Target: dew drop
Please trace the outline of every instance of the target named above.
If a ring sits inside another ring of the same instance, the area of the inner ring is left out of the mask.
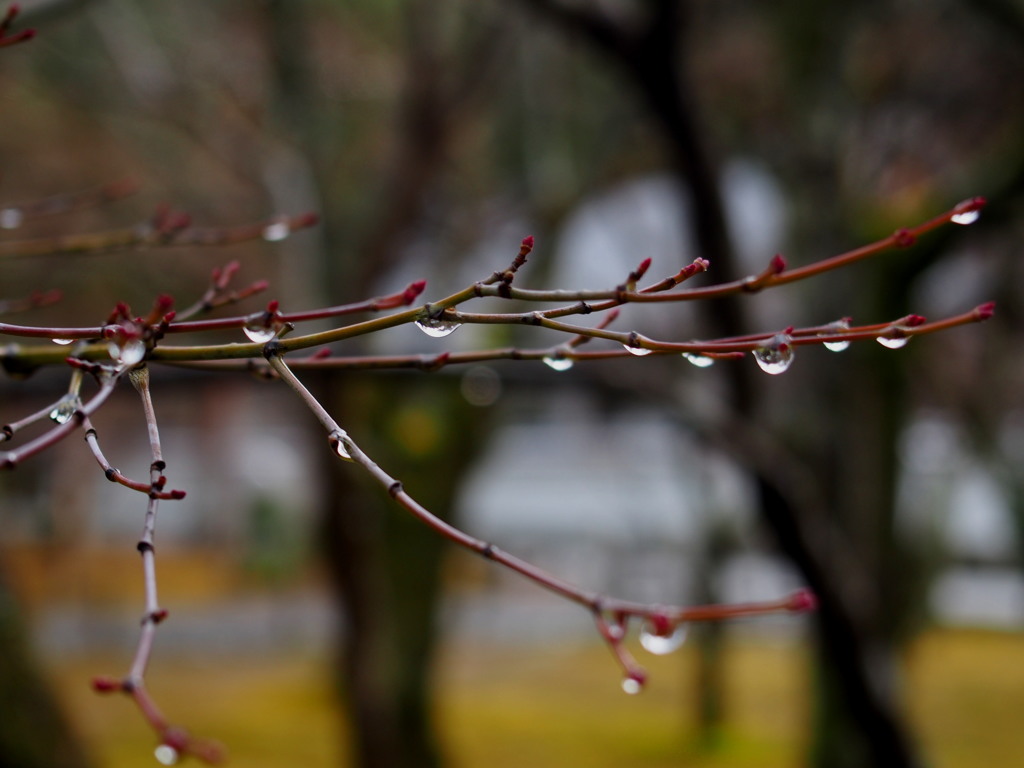
[[[345,440],[347,437],[347,433],[335,431],[329,435],[329,443],[333,451],[342,459],[348,461],[354,461],[345,444]]]
[[[562,372],[570,370],[574,364],[573,360],[558,354],[553,355],[546,355],[541,360],[549,367],[555,371]]]
[[[971,210],[960,213],[956,213],[950,217],[950,222],[961,225],[970,225],[977,221],[980,217],[980,211],[976,210]]]
[[[630,695],[635,695],[640,693],[643,688],[643,683],[639,680],[631,676],[627,676],[622,680],[621,687],[624,692]]]
[[[138,339],[132,339],[120,346],[115,342],[110,342],[108,346],[109,353],[112,359],[125,366],[132,366],[142,361],[145,355],[146,350],[145,343]]]
[[[695,353],[685,352],[681,355],[690,363],[699,368],[708,368],[714,364],[714,359],[705,355]]]
[[[669,634],[657,634],[652,627],[645,623],[642,627],[639,636],[641,646],[650,653],[657,655],[664,655],[672,652],[681,647],[687,638],[688,628],[684,622],[674,626]]]
[[[651,354],[653,350],[637,346],[633,346],[625,344],[623,344],[624,349],[631,354],[637,356],[645,356]]]
[[[51,420],[58,424],[64,424],[71,420],[77,408],[77,401],[73,398],[69,398],[61,401],[53,408],[48,415]]]
[[[268,325],[261,322],[259,323],[252,323],[243,327],[243,331],[250,340],[255,343],[265,343],[270,341],[277,335],[277,331],[272,325]]]
[[[826,331],[820,335],[833,335],[845,332],[850,329],[849,319],[841,319],[828,325]],[[833,341],[823,342],[823,346],[830,351],[835,352],[841,352],[846,350],[852,343],[848,340]]]
[[[14,208],[0,209],[0,228],[7,229],[14,229],[20,226],[23,220],[23,213],[18,209]]]
[[[167,744],[159,744],[154,751],[154,756],[159,763],[163,765],[169,766],[177,764],[179,757],[178,751],[173,747]]]
[[[289,224],[284,221],[279,221],[268,225],[262,230],[262,236],[265,241],[272,242],[280,241],[285,239],[290,235],[291,231]]]
[[[878,336],[876,341],[883,346],[889,349],[899,349],[906,346],[909,341],[909,337],[904,336],[891,338],[883,336]]]
[[[452,333],[459,327],[460,323],[438,318],[433,318],[430,317],[415,321],[415,325],[424,333],[428,336],[435,338],[439,338],[447,336]]]
[[[55,344],[64,346],[72,344],[76,340],[72,339],[54,338],[50,340]]]
[[[785,372],[791,365],[795,357],[795,353],[791,337],[780,333],[773,337],[768,345],[754,349],[752,353],[758,365],[764,372],[775,375]]]

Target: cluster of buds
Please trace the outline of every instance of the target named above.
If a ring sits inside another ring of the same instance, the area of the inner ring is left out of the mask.
[[[142,362],[150,348],[161,339],[175,316],[173,309],[173,298],[167,295],[158,296],[150,313],[145,317],[133,317],[129,306],[120,301],[103,326],[103,338],[107,341],[110,356],[120,367],[131,368]]]

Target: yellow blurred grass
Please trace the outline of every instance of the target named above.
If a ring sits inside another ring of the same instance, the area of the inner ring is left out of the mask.
[[[801,764],[807,715],[805,653],[798,645],[734,638],[729,643],[727,685],[730,716],[718,750],[707,754],[696,747],[693,697],[695,653],[692,647],[664,659],[645,660],[653,676],[647,691],[631,697],[619,691],[616,667],[605,649],[591,646],[521,650],[455,645],[446,649],[438,671],[437,715],[446,754],[455,768],[574,767],[585,768],[694,766],[698,768],[794,768]],[[149,685],[172,719],[188,724],[196,734],[214,736],[229,745],[233,765],[256,768],[300,765],[309,768],[343,765],[344,718],[333,709],[329,670],[323,658],[253,657],[188,660],[155,659]],[[912,648],[907,679],[911,708],[932,765],[938,768],[972,768],[1024,765],[1024,730],[1018,725],[1024,702],[1024,636],[980,631],[932,631]],[[96,697],[86,685],[91,675],[123,668],[125,659],[65,659],[51,667],[75,723],[95,751],[99,768],[121,768],[152,764],[153,738],[124,697]]]

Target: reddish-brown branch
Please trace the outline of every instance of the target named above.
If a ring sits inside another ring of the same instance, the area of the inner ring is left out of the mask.
[[[62,299],[62,292],[58,290],[51,290],[49,291],[34,291],[28,297],[17,299],[0,300],[0,315],[26,311],[37,308],[43,307],[57,303]]]
[[[163,216],[156,222],[149,222],[132,228],[0,243],[0,258],[31,257],[58,255],[86,255],[112,252],[130,248],[224,246],[261,239],[280,240],[292,232],[315,225],[319,221],[316,214],[308,213],[289,217],[278,217],[254,224],[231,227],[203,228],[179,225],[185,220]]]
[[[0,204],[0,229],[15,229],[23,223],[45,217],[64,214],[107,204],[124,198],[137,192],[140,186],[135,179],[126,178],[96,188],[73,193],[60,194],[40,199],[14,203]]]
[[[150,495],[162,500],[180,500],[186,497],[185,491],[179,490],[163,491],[167,479],[162,474],[156,483],[132,480],[124,475],[110,464],[100,448],[97,431],[87,417],[82,420],[85,431],[85,440],[107,479],[133,490]]]
[[[438,534],[457,545],[513,571],[542,587],[589,609],[597,619],[599,629],[627,672],[627,677],[641,687],[646,676],[621,644],[630,617],[649,619],[660,625],[671,626],[690,621],[708,621],[781,612],[804,611],[814,609],[814,598],[804,591],[776,601],[737,605],[688,607],[653,604],[624,600],[582,589],[490,543],[472,536],[435,515],[411,496],[400,481],[389,474],[367,455],[298,379],[279,354],[269,353],[267,357],[269,365],[296,393],[313,413],[327,432],[331,448],[340,458],[360,465],[393,500]],[[606,615],[615,616],[619,632],[614,632],[604,619]]]
[[[145,607],[139,639],[128,675],[118,684],[110,678],[97,678],[92,684],[98,692],[111,692],[119,690],[130,695],[142,714],[161,740],[158,750],[170,750],[169,754],[163,755],[158,752],[158,759],[165,764],[176,763],[180,756],[191,755],[213,764],[221,763],[225,758],[224,750],[218,744],[194,739],[184,729],[171,725],[145,687],[145,675],[151,656],[157,627],[167,616],[167,611],[159,606],[154,542],[159,499],[164,498],[158,491],[164,484],[163,471],[165,467],[157,423],[150,390],[148,368],[142,367],[131,370],[129,376],[141,399],[150,443],[150,489],[143,529],[137,548],[142,559],[145,597]],[[89,427],[87,438],[101,464],[105,464],[95,439],[95,431]]]
[[[116,385],[117,377],[110,377],[103,381],[98,392],[88,401],[81,405],[77,409],[65,423],[59,424],[42,435],[18,448],[7,452],[0,452],[0,469],[13,469],[21,462],[51,447],[61,441],[79,427],[85,417],[93,414],[107,399]]]

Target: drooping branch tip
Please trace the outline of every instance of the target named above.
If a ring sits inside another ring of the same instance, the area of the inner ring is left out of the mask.
[[[789,598],[786,606],[787,610],[795,612],[808,612],[816,610],[818,606],[818,599],[812,590],[804,588],[793,593]]]
[[[989,301],[975,308],[974,312],[977,319],[980,321],[986,320],[992,317],[995,312],[996,302],[994,301]]]

